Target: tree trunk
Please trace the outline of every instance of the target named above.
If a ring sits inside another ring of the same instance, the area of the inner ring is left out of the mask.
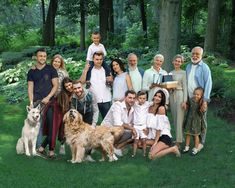
[[[231,30],[230,45],[230,58],[235,61],[235,0],[232,0],[232,17],[231,26]]]
[[[50,0],[50,2],[49,6],[46,21],[43,30],[43,45],[48,46],[54,46],[55,44],[55,21],[56,11],[57,13],[58,0]]]
[[[80,24],[80,50],[83,51],[85,50],[85,0],[80,0],[80,17],[81,15]]]
[[[43,0],[41,0],[42,6],[42,15],[43,25],[44,27],[45,21],[45,1]]]
[[[180,48],[179,40],[180,32],[180,27],[181,7],[181,0],[161,0],[160,16],[160,20],[159,41],[159,52],[164,56],[165,62],[162,67],[167,71],[171,71],[173,67],[171,62],[172,62],[173,57],[179,52]]]
[[[114,33],[114,15],[113,4],[113,0],[110,0],[109,3],[109,32]]]
[[[144,0],[140,0],[140,8],[141,16],[142,26],[144,33],[144,37],[147,38],[147,23],[146,12],[146,8]]]
[[[219,18],[220,2],[222,1],[218,0],[209,0],[208,3],[208,13],[207,26],[206,31],[205,42],[204,47],[205,51],[214,52],[216,51],[217,36],[218,32]]]
[[[100,25],[100,32],[102,39],[102,40],[104,44],[107,38],[108,24],[108,15],[107,0],[99,0],[99,17],[100,21],[99,19]]]

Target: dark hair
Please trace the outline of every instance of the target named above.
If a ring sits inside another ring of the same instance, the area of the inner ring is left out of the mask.
[[[70,99],[72,95],[72,93],[66,90],[65,85],[64,87],[65,83],[73,82],[73,80],[67,77],[65,77],[62,82],[62,89],[60,93],[59,93],[57,97],[57,101],[61,109],[63,114],[67,112],[69,110],[70,106]]]
[[[165,94],[162,90],[158,90],[154,95],[155,97],[159,92],[161,95],[162,99],[159,105],[156,110],[155,114],[159,113],[158,112],[158,110],[162,105],[165,109],[166,102],[166,98]]]
[[[203,88],[199,86],[200,87],[195,88],[193,93],[197,90],[201,91],[202,93],[202,97],[199,102],[199,110],[203,104],[203,99],[204,89]]]
[[[97,55],[98,56],[102,56],[103,58],[104,54],[102,51],[98,51],[93,54],[93,58]]]
[[[137,92],[137,97],[141,96],[142,95],[146,95],[147,100],[148,98],[148,92],[143,90]]]
[[[124,72],[126,71],[124,64],[120,59],[113,59],[110,64],[111,72],[114,77],[118,74],[113,70],[113,62],[115,62],[119,64],[121,70]]]
[[[45,52],[46,54],[46,49],[44,48],[40,48],[36,50],[35,54],[37,55],[38,52]]]
[[[127,95],[130,94],[136,95],[136,92],[133,90],[127,90],[125,93],[125,97],[129,96]]]

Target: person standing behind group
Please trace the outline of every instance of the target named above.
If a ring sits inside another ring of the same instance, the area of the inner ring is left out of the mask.
[[[204,113],[205,112],[201,111],[203,102],[203,88],[199,87],[198,87],[194,90],[194,94],[193,98],[190,98],[189,105],[188,113],[187,114],[185,124],[185,128],[186,140],[185,147],[183,151],[185,153],[189,151],[190,139],[191,136],[195,137],[194,138],[194,147],[192,150],[192,155],[196,155],[199,151],[200,150],[199,145],[200,143],[199,136],[204,128],[204,121],[203,119]]]
[[[57,54],[55,55],[54,55],[51,61],[51,65],[57,70],[58,76],[58,81],[59,81],[57,93],[56,91],[55,96],[57,96],[60,92],[62,88],[62,82],[65,77],[68,77],[68,72],[66,70],[64,60],[61,55]]]
[[[58,89],[58,76],[57,72],[51,65],[47,65],[46,63],[47,55],[46,50],[41,48],[37,50],[36,55],[37,62],[35,66],[36,66],[36,69],[30,69],[27,76],[28,86],[28,94],[31,108],[32,107],[37,103],[40,103],[44,105],[48,105],[53,99],[54,101],[54,96],[56,92]],[[45,139],[43,143],[42,142],[42,127],[43,127],[42,123],[40,129],[39,134],[37,140],[37,144],[38,152],[41,153],[45,153],[44,151],[45,147],[49,144],[49,156],[54,156],[54,149],[53,144],[51,139],[53,126],[53,109],[51,106],[48,111],[42,119],[46,119],[49,129],[49,133]]]
[[[167,90],[159,87],[159,82],[160,84],[163,75],[167,75],[167,72],[161,68],[162,65],[164,61],[164,59],[163,55],[159,54],[158,54],[154,56],[153,62],[153,66],[145,71],[143,79],[143,90],[149,91],[148,92],[148,101],[150,101],[152,100],[155,93],[160,89],[164,90],[165,95],[167,95],[166,98],[167,98],[166,103],[168,106],[169,102],[169,94]]]
[[[191,97],[192,99],[194,90],[198,87],[202,87],[204,90],[203,99],[203,103],[201,107],[201,111],[205,112],[203,118],[205,126],[205,127],[200,136],[201,142],[198,147],[198,151],[200,151],[203,147],[205,143],[207,130],[207,114],[208,104],[210,101],[210,95],[212,88],[212,81],[211,72],[209,66],[203,62],[202,58],[203,54],[203,48],[199,47],[193,47],[192,52],[191,63],[188,64],[186,68],[186,72],[188,84],[187,86],[188,90],[188,95],[190,99]]]
[[[99,32],[95,31],[94,33],[93,31],[91,38],[93,43],[88,47],[87,55],[86,60],[87,64],[85,65],[89,67],[86,78],[86,87],[89,88],[90,86],[91,71],[94,66],[93,57],[94,53],[99,52],[99,53],[103,53],[103,60],[102,67],[104,68],[107,79],[107,83],[111,82],[113,81],[109,79],[111,72],[110,68],[105,61],[105,58],[107,54],[106,50],[103,44],[100,43],[101,37]]]
[[[114,78],[113,85],[113,101],[122,100],[125,98],[125,92],[132,89],[132,82],[129,74],[127,74],[126,70],[125,70],[123,62],[119,59],[113,59],[110,65],[111,67],[111,71]]]
[[[102,67],[103,59],[103,53],[97,52],[95,52],[93,56],[94,67],[92,68],[91,72],[91,76],[90,83],[91,81],[91,86],[89,89],[90,91],[93,95],[98,105],[99,110],[101,114],[102,118],[104,118],[111,106],[111,88],[107,85],[106,81],[106,77],[104,68]],[[87,76],[87,72],[88,70],[86,67],[83,71],[82,75],[80,78],[81,83],[84,84]]]
[[[174,70],[169,73],[173,75],[172,76],[174,81],[178,81],[177,86],[176,88],[172,89],[170,89],[170,109],[172,114],[174,126],[175,128],[176,141],[176,145],[180,148],[180,144],[182,143],[183,139],[183,126],[184,116],[186,108],[187,96],[187,90],[186,73],[185,71],[181,69],[181,65],[184,63],[184,59],[182,55],[176,55],[173,59]]]
[[[143,69],[139,67],[138,66],[138,58],[136,54],[132,53],[130,53],[127,58],[128,60],[128,64],[127,71],[129,74],[131,78],[132,82],[133,89],[137,94],[137,92],[142,90],[142,84],[144,72],[144,69]]]

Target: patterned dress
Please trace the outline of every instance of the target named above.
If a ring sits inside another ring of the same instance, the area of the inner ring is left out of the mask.
[[[191,135],[200,135],[202,131],[204,126],[203,125],[204,122],[203,117],[204,117],[203,113],[200,112],[199,107],[199,103],[194,101],[193,99],[190,99],[190,105],[189,109],[187,113],[186,119],[184,127],[185,133]]]

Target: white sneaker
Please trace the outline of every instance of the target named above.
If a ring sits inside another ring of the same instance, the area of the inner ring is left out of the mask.
[[[63,143],[60,147],[59,154],[64,155],[65,155],[65,147]]]
[[[197,150],[198,150],[199,153],[203,148],[204,147],[203,144],[200,143],[198,146]]]
[[[113,158],[116,162],[118,160],[117,156],[114,154],[113,153]]]
[[[90,156],[92,155],[87,155],[85,159],[85,161],[94,162],[96,161]]]
[[[123,156],[122,151],[123,150],[114,148],[114,153],[118,156],[122,157]]]

